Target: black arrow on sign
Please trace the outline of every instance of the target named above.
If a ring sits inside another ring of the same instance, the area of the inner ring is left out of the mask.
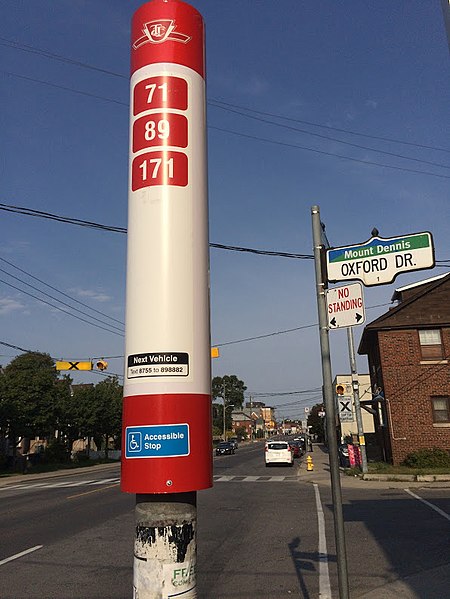
[[[332,320],[330,320],[330,324],[333,326],[336,326],[336,320],[334,316]]]
[[[363,317],[363,316],[357,313],[356,312],[355,319],[356,317],[356,322],[359,322]]]

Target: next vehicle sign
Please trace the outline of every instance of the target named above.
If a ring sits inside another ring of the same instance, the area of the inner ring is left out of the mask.
[[[432,235],[428,231],[391,238],[374,237],[362,244],[336,248],[327,250],[327,277],[329,282],[335,282],[349,280],[361,280],[365,286],[370,286],[391,283],[400,272],[414,271],[433,267],[435,263]]]

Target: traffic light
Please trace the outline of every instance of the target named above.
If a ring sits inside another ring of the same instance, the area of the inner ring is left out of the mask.
[[[341,384],[337,384],[336,387],[336,393],[339,397],[340,396],[344,395],[345,391],[345,389],[343,385]]]
[[[108,365],[108,364],[105,360],[101,359],[102,360],[97,360],[95,363],[95,365],[97,369],[102,371],[107,369]]]

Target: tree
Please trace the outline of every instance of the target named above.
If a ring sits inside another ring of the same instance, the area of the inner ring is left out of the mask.
[[[226,408],[231,405],[235,408],[243,408],[244,398],[244,393],[247,388],[243,381],[239,380],[236,375],[225,375],[222,377],[214,377],[212,381],[212,395],[213,399],[221,398],[225,405],[225,417],[226,429],[231,430],[231,410]],[[224,410],[223,405],[217,404],[213,404],[213,425],[223,431],[223,414]]]
[[[10,438],[16,439],[23,436],[48,436],[53,434],[57,423],[58,411],[58,399],[62,390],[58,383],[57,373],[55,369],[53,360],[48,354],[36,352],[28,352],[13,359],[10,364],[5,367],[0,378],[0,400],[2,404],[2,427],[7,427]]]
[[[100,445],[104,447],[105,453],[105,457],[108,457],[109,441],[112,437],[115,447],[120,447],[123,387],[119,385],[117,377],[113,376],[109,376],[95,386],[94,397],[93,396],[94,404],[94,436],[97,446],[99,446],[98,440],[101,439]]]
[[[325,437],[324,432],[324,418],[319,416],[319,412],[323,412],[324,410],[323,404],[317,404],[312,407],[307,420],[308,427],[311,426],[310,433],[317,435],[319,441],[323,441]]]

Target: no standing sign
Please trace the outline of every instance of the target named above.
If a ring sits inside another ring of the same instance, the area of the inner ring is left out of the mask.
[[[334,328],[351,327],[365,322],[365,315],[362,286],[359,282],[348,285],[326,290],[326,295],[328,322],[329,328]]]

